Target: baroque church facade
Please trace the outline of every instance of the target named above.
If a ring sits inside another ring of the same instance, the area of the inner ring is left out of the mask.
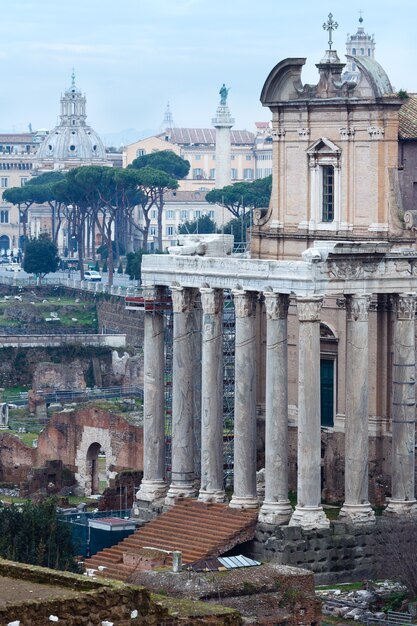
[[[21,239],[23,232],[22,222],[23,216],[19,214],[18,207],[5,201],[2,196],[3,191],[12,187],[21,187],[33,177],[49,171],[63,171],[85,165],[112,165],[107,156],[103,142],[97,133],[86,121],[86,97],[76,85],[74,72],[71,77],[71,84],[65,91],[60,100],[60,122],[51,132],[44,129],[28,133],[0,134],[0,253],[4,254],[8,249],[17,256],[19,248],[23,247]],[[28,236],[36,237],[43,232],[51,232],[51,222],[50,207],[43,205],[31,205],[28,214]],[[68,234],[63,227],[58,244],[60,252],[68,247]]]
[[[415,487],[415,379],[417,268],[414,209],[402,203],[413,176],[402,169],[399,138],[407,126],[401,116],[404,100],[393,90],[388,76],[371,53],[348,57],[352,71],[347,72],[332,45],[333,20],[328,16],[329,47],[317,65],[318,84],[302,84],[303,58],[284,59],[273,68],[264,84],[260,101],[272,112],[273,186],[269,209],[255,211],[250,257],[232,257],[222,242],[214,252],[206,243],[206,253],[174,250],[170,257],[146,257],[142,267],[143,284],[149,289],[145,309],[145,377],[144,478],[137,499],[154,502],[163,497],[172,505],[179,496],[196,496],[203,501],[223,501],[222,371],[223,361],[221,330],[224,293],[229,291],[235,304],[234,490],[229,506],[240,508],[260,508],[259,520],[270,525],[288,524],[310,530],[329,526],[321,501],[342,504],[340,518],[354,524],[375,522],[373,505],[384,506],[386,514],[400,517],[417,515]],[[163,349],[160,343],[162,318],[153,305],[168,288],[172,300],[174,324],[173,337],[172,475],[166,479],[161,451],[165,436],[163,414]],[[192,451],[196,392],[201,399],[201,484],[197,492]],[[265,499],[260,502],[256,484],[257,459],[265,468]],[[298,492],[295,512],[288,503],[288,486]],[[202,362],[201,388],[194,391],[198,360]],[[201,327],[201,345],[196,347],[195,333]],[[259,421],[264,421],[265,435],[260,437]]]

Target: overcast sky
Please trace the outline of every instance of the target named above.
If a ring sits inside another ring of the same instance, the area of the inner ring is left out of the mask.
[[[223,81],[230,89],[228,103],[236,120],[235,128],[252,130],[255,121],[269,119],[269,111],[260,105],[259,96],[266,77],[275,64],[286,57],[307,57],[307,65],[303,74],[303,82],[317,82],[314,64],[319,61],[327,47],[327,34],[321,27],[331,10],[340,27],[334,34],[335,48],[343,59],[347,33],[357,32],[359,10],[363,10],[364,28],[377,39],[376,57],[387,72],[394,87],[417,92],[417,2],[413,0],[360,0],[342,3],[319,0],[171,0],[0,0],[1,14],[0,66],[1,70],[0,131],[26,131],[30,122],[33,128],[51,128],[58,122],[60,94],[70,85],[72,67],[75,66],[76,83],[87,96],[87,122],[102,135],[133,129],[151,131],[160,129],[166,104],[169,100],[176,127],[209,127],[219,101],[218,93]]]

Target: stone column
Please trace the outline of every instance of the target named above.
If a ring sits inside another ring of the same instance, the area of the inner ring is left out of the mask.
[[[235,309],[235,394],[234,417],[234,492],[230,504],[233,508],[258,508],[258,503],[256,480],[256,342],[255,319],[255,298],[257,294],[240,290],[233,290]]]
[[[288,359],[287,320],[289,300],[288,295],[268,292],[265,294],[265,305],[267,324],[266,359],[266,387],[265,408],[266,412],[265,435],[265,498],[259,514],[259,521],[272,524],[287,524],[292,514],[292,508],[288,499]]]
[[[195,289],[179,287],[172,287],[173,313],[173,352],[172,395],[172,458],[171,483],[167,495],[166,504],[170,505],[175,504],[175,498],[195,496],[194,475],[193,395],[194,378],[193,363],[194,319],[194,303],[197,293]]]
[[[196,491],[200,489],[201,481],[201,415],[202,369],[202,311],[200,299],[200,294],[197,292],[194,309],[193,330],[194,335],[193,344],[193,388],[192,392],[193,396],[193,426],[194,448],[194,483]]]
[[[385,512],[388,515],[417,515],[417,503],[415,497],[415,408],[416,402],[415,379],[415,333],[416,293],[404,293],[392,298],[394,321],[394,342],[392,376],[393,383],[392,392],[392,497]]]
[[[143,427],[144,473],[140,488],[136,496],[140,500],[152,502],[166,495],[167,489],[167,484],[165,480],[165,422],[164,399],[164,313],[151,308],[144,311],[144,418]],[[160,295],[159,289],[153,295],[153,299],[157,300]]]
[[[288,525],[300,526],[306,530],[326,527],[330,525],[321,505],[321,417],[320,394],[320,313],[324,296],[313,295],[305,297],[297,297],[297,308],[299,324],[298,402],[298,448],[297,505]]]
[[[346,297],[347,326],[346,337],[346,408],[345,431],[345,501],[340,513],[340,518],[356,523],[372,522],[376,519],[368,498],[368,373],[369,369],[368,348],[368,315],[370,296],[366,294],[354,294]]]
[[[202,370],[201,409],[202,421],[201,444],[201,486],[198,499],[207,502],[224,502],[225,496],[223,481],[223,327],[222,323],[223,301],[223,291],[218,289],[200,288],[203,312],[202,337]]]

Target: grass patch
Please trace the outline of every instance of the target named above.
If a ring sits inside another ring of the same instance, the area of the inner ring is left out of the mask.
[[[17,386],[6,388],[1,392],[1,397],[3,402],[7,402],[12,400],[15,396],[20,394],[22,392],[27,392],[30,388],[28,385],[26,386]]]

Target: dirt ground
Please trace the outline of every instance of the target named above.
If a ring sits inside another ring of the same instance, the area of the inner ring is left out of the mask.
[[[10,604],[12,605],[29,600],[34,600],[49,599],[66,596],[76,595],[76,593],[67,588],[47,585],[18,579],[0,576],[0,607]]]

